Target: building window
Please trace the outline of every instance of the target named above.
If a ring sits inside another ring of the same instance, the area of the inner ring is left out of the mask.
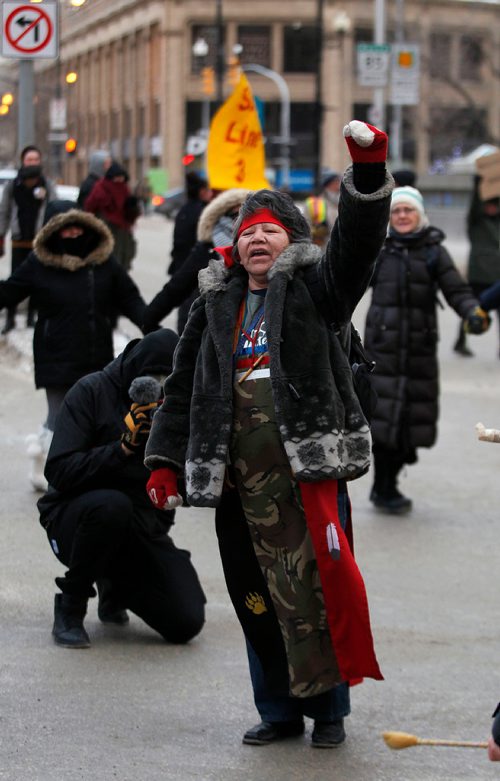
[[[448,106],[433,106],[430,111],[430,125],[434,131],[430,134],[430,153],[431,161],[434,165],[442,163],[450,158],[452,150],[457,156],[466,154],[476,148],[488,137],[487,110],[482,108],[472,109],[470,106],[466,108],[447,105]]]
[[[192,27],[191,46],[191,74],[199,74],[202,68],[206,66],[216,67],[217,55],[217,27],[214,25],[195,25]],[[199,39],[204,39],[208,45],[208,52],[206,57],[198,57],[193,54],[192,48],[194,44]],[[223,26],[222,33],[222,43],[224,46],[225,36],[225,29]]]
[[[483,46],[481,38],[468,35],[463,35],[460,40],[459,67],[460,78],[471,81],[481,81],[481,67],[484,59],[483,50]]]
[[[314,73],[316,69],[317,31],[315,27],[303,25],[300,22],[292,25],[288,25],[283,28],[284,71],[290,73]]]
[[[430,37],[430,77],[434,79],[445,79],[450,77],[451,73],[451,35],[444,33],[432,33]]]
[[[266,67],[270,67],[271,61],[271,28],[268,26],[248,26],[238,26],[237,39],[239,44],[243,47],[240,59],[243,64],[253,63]]]

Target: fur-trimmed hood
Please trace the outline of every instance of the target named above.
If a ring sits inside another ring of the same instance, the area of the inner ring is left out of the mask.
[[[197,228],[197,241],[212,242],[212,232],[218,220],[230,210],[241,206],[250,191],[246,189],[232,189],[224,192],[214,198],[204,209],[199,220]]]
[[[103,221],[90,213],[75,208],[63,213],[57,214],[49,220],[37,234],[34,241],[34,251],[42,265],[62,268],[71,271],[90,265],[97,265],[106,262],[112,253],[114,245],[114,240],[110,231]],[[48,245],[50,238],[65,226],[77,224],[88,230],[92,231],[98,235],[99,241],[95,249],[90,252],[85,258],[64,254],[56,254]]]
[[[268,280],[272,279],[280,273],[291,279],[298,268],[312,265],[320,261],[322,254],[321,249],[316,245],[309,242],[298,242],[289,245],[278,257],[268,273]],[[218,257],[210,259],[208,267],[199,272],[198,281],[200,294],[206,296],[209,292],[223,289],[228,279],[236,271],[226,266]],[[244,270],[239,265],[235,268]]]

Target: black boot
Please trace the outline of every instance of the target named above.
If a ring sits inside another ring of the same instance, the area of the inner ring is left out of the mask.
[[[7,311],[5,324],[1,332],[2,335],[4,335],[15,328],[16,323],[15,320],[16,308],[8,308]]]
[[[401,493],[397,487],[397,476],[403,464],[392,451],[380,450],[374,453],[374,460],[375,478],[374,485],[370,494],[370,500],[379,511],[389,514],[403,514],[409,512],[412,507],[412,501]]]
[[[67,594],[56,594],[54,605],[54,623],[52,632],[55,643],[63,647],[70,648],[86,648],[90,647],[90,639],[83,625],[83,620],[85,616],[87,608],[87,598],[80,597]]]
[[[112,623],[121,626],[126,625],[129,621],[129,617],[126,610],[117,601],[113,593],[113,585],[111,581],[105,578],[97,580],[98,600],[98,617],[104,623]]]
[[[453,347],[453,350],[460,355],[464,357],[473,357],[474,353],[468,347],[466,343],[466,335],[463,322],[461,322],[458,337]]]

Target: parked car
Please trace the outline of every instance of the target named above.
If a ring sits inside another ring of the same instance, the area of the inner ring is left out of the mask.
[[[78,196],[79,192],[79,188],[75,186],[68,185],[62,184],[56,184],[56,191],[58,199],[64,200],[75,201],[76,203]]]
[[[161,214],[167,218],[174,219],[182,206],[186,200],[186,194],[184,189],[180,187],[172,189],[161,195],[154,195],[152,198],[152,204],[155,213]]]

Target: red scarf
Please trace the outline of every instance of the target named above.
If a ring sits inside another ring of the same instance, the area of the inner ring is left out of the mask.
[[[383,680],[375,654],[370,624],[368,604],[363,579],[355,561],[352,549],[352,527],[349,519],[345,533],[339,522],[337,504],[338,485],[336,479],[312,483],[299,483],[307,523],[316,555],[332,643],[342,677],[352,685],[361,682],[363,676]]]

